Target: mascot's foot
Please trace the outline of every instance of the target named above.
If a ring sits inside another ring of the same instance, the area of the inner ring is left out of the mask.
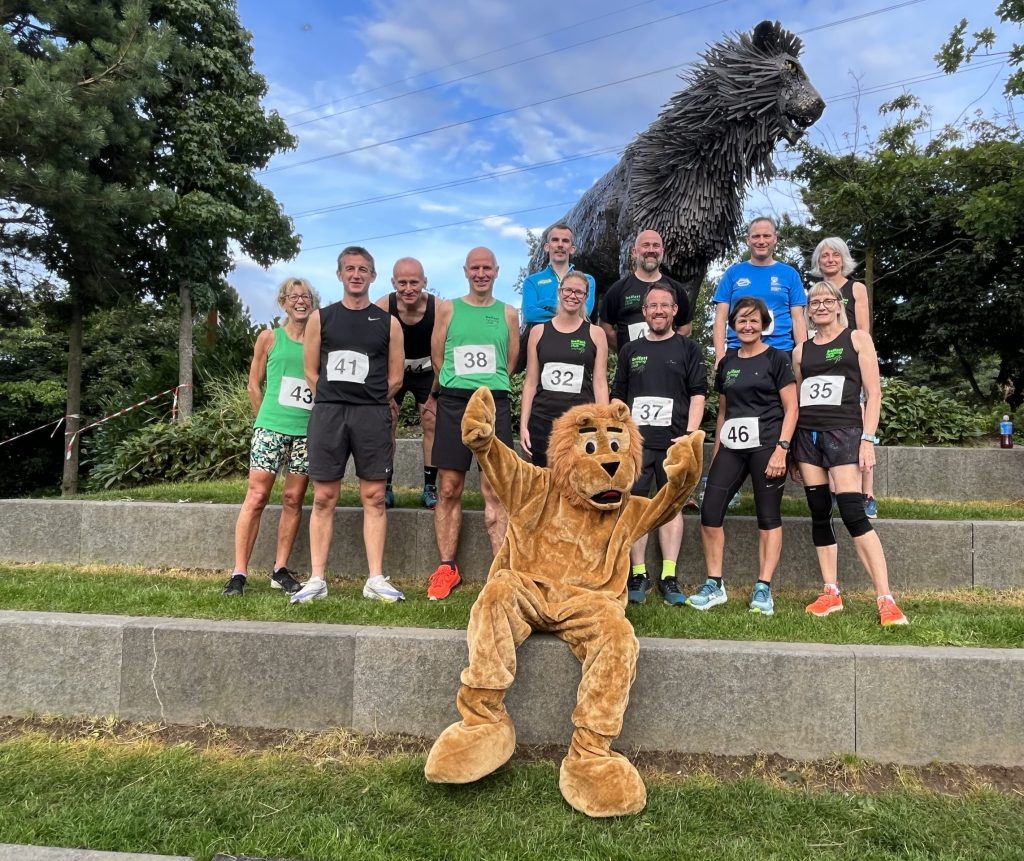
[[[574,809],[594,818],[618,816],[638,813],[646,806],[646,788],[637,770],[626,758],[610,749],[611,740],[577,729],[569,752],[561,764],[559,786],[563,797]],[[602,739],[604,743],[597,746],[589,745],[585,748],[576,742],[582,731],[592,739]]]
[[[515,728],[507,713],[499,722],[468,726],[464,721],[450,725],[434,743],[428,755],[424,771],[427,781],[435,783],[463,784],[476,781],[490,774],[508,761],[514,751],[516,742]]]

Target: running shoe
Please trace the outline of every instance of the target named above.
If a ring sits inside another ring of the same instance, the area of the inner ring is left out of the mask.
[[[689,597],[686,602],[690,606],[698,610],[705,611],[715,606],[725,603],[727,600],[727,594],[723,583],[720,587],[714,580],[709,578],[701,587],[696,594]]]
[[[431,485],[424,485],[421,497],[423,507],[430,510],[434,510],[437,503],[437,489],[435,485]]]
[[[730,510],[734,509],[740,505],[742,497],[741,496],[741,492],[738,490],[730,500],[728,504],[728,509]]]
[[[240,597],[244,595],[244,590],[247,580],[246,575],[239,573],[235,573],[231,577],[223,590],[222,595],[229,597]]]
[[[770,616],[774,614],[774,604],[769,585],[760,582],[755,585],[749,607],[749,612]]]
[[[390,584],[390,579],[382,575],[376,575],[368,578],[363,588],[363,598],[389,603],[393,603],[406,600],[403,593]]]
[[[816,600],[806,607],[806,612],[819,617],[823,617],[835,612],[842,611],[844,608],[842,599],[840,595],[826,588]]]
[[[327,597],[328,591],[325,580],[317,578],[311,578],[300,590],[292,595],[290,599],[290,603],[303,603],[325,598]]]
[[[686,596],[681,592],[677,578],[673,577],[664,577],[659,580],[658,587],[665,604],[671,606],[686,604]]]
[[[879,611],[880,623],[883,626],[896,626],[909,624],[908,620],[892,598],[884,598],[880,597],[877,602]]]
[[[284,590],[287,594],[291,595],[301,590],[302,585],[293,575],[296,573],[282,566],[271,573],[271,589]]]
[[[699,510],[700,506],[696,498],[692,495],[688,497],[683,506],[683,510]]]
[[[865,496],[864,509],[865,515],[870,519],[876,519],[878,511],[877,508],[877,500],[872,496]]]
[[[627,585],[627,597],[629,603],[638,604],[643,604],[646,598],[647,592],[652,588],[652,584],[649,578],[644,574],[633,574],[628,578]]]
[[[395,507],[395,495],[392,486],[388,484],[385,490],[385,508],[390,509]]]
[[[429,600],[442,600],[447,598],[455,588],[461,584],[462,580],[457,565],[451,565],[442,563],[429,578],[427,594]]]

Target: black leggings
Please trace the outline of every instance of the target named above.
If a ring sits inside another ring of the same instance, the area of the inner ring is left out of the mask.
[[[723,525],[728,504],[749,474],[751,481],[759,530],[769,530],[782,527],[781,504],[786,479],[784,475],[772,479],[766,478],[765,471],[776,446],[734,451],[721,445],[710,467],[701,506],[701,526],[719,527]]]

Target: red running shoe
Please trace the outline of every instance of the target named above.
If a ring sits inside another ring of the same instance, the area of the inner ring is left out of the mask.
[[[451,593],[462,581],[457,566],[441,563],[429,579],[427,593],[429,600],[442,600],[448,597]]]

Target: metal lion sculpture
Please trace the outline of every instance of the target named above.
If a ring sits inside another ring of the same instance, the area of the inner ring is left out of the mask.
[[[631,247],[638,231],[652,228],[661,234],[665,248],[664,269],[685,285],[688,295],[695,296],[710,264],[732,249],[741,222],[743,197],[753,177],[764,183],[775,175],[773,152],[780,139],[795,143],[824,110],[825,104],[799,64],[802,41],[777,22],[763,21],[750,33],[740,33],[707,49],[701,61],[681,76],[688,86],[673,96],[654,123],[628,146],[620,162],[592,186],[565,218],[575,235],[575,267],[591,274],[604,289],[631,268]],[[530,272],[545,266],[543,247],[530,260]]]

